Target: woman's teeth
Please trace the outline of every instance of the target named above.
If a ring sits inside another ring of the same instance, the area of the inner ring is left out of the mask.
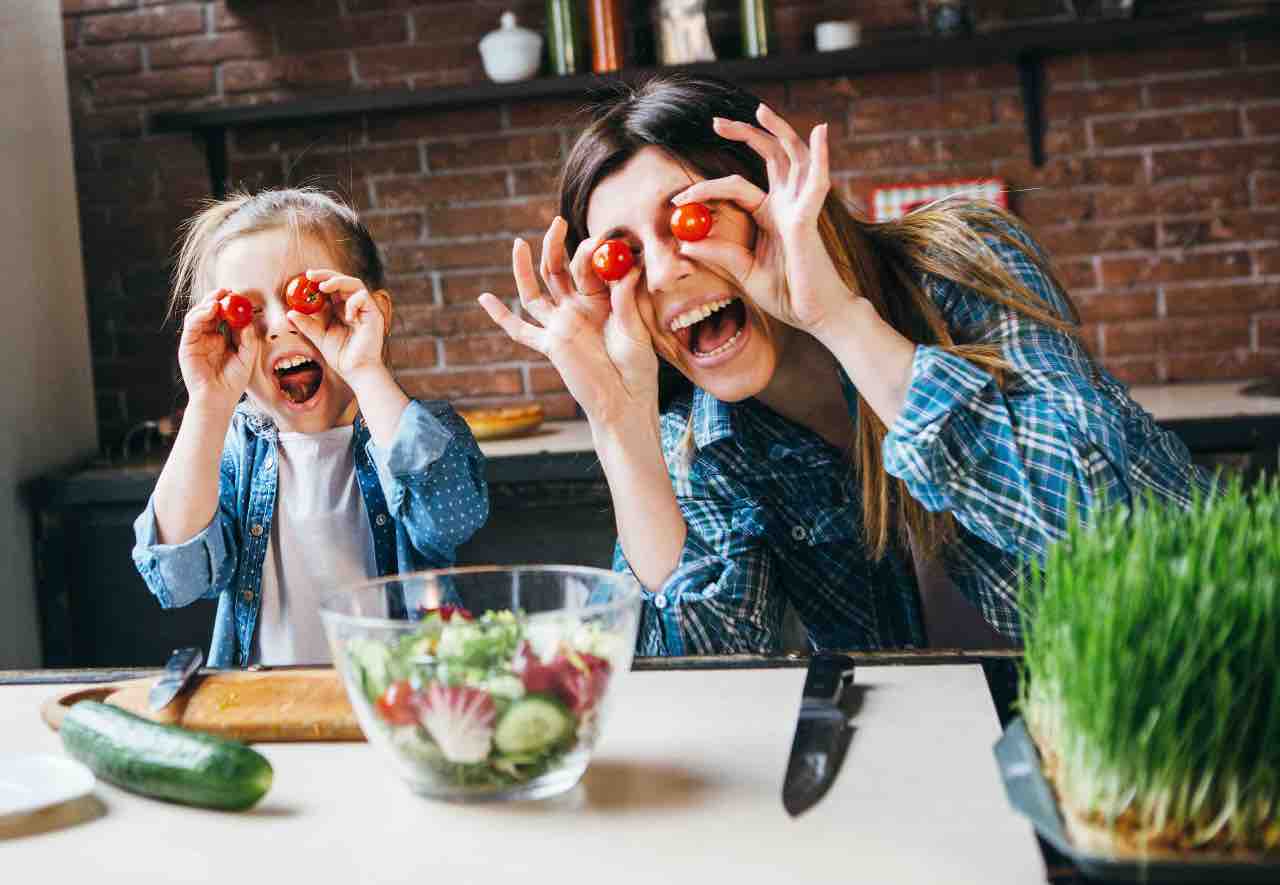
[[[689,310],[680,314],[671,321],[670,331],[674,333],[712,315],[717,311],[731,304],[736,298],[723,298]]]
[[[730,349],[742,334],[745,327],[740,327],[729,339],[709,352],[697,352],[696,355],[700,357],[713,357],[723,353]]]
[[[312,362],[312,360],[302,356],[285,357],[276,362],[273,367],[273,371],[278,372],[292,368]]]

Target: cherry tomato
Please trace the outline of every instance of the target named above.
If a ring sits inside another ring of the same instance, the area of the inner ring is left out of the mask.
[[[592,256],[592,265],[597,275],[602,279],[609,282],[617,281],[624,277],[634,265],[634,256],[628,244],[621,240],[611,239],[603,242],[594,252]]]
[[[406,679],[391,684],[375,702],[375,707],[379,715],[387,722],[394,725],[406,725],[418,723],[419,694]]]
[[[470,611],[464,607],[445,604],[435,608],[418,607],[419,616],[424,618],[433,613],[437,613],[443,621],[448,622],[453,618],[456,617],[464,621],[471,621],[475,619]]]
[[[285,296],[287,304],[291,309],[308,315],[316,313],[322,309],[326,300],[325,293],[321,292],[318,283],[307,278],[305,274],[299,274],[288,281],[285,288]]]
[[[221,298],[218,302],[220,316],[230,328],[238,330],[247,326],[253,321],[254,309],[251,301],[244,296],[236,293],[229,293]]]
[[[682,241],[696,241],[705,238],[710,232],[713,222],[712,214],[704,204],[694,202],[678,206],[672,214],[670,224],[673,235]]]

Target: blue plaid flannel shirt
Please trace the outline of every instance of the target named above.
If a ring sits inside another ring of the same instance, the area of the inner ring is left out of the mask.
[[[959,525],[959,541],[946,552],[946,568],[953,582],[995,628],[1016,640],[1020,633],[1016,597],[1022,556],[1039,555],[1067,529],[1069,499],[1074,496],[1082,519],[1096,507],[1125,502],[1149,490],[1159,499],[1188,505],[1194,488],[1211,489],[1210,475],[1190,463],[1187,448],[1131,399],[1122,383],[1091,361],[1077,340],[946,280],[926,276],[926,287],[959,343],[998,343],[1011,369],[1000,387],[989,372],[935,347],[917,346],[905,406],[883,442],[884,465],[928,510],[952,512]],[[862,540],[859,491],[847,458],[815,434],[752,400],[727,404],[697,389],[671,405],[662,416],[663,451],[689,534],[677,569],[657,592],[645,591],[636,653],[650,655],[777,652],[786,602],[795,608],[814,648],[851,650],[920,646],[925,640],[914,574],[907,557],[892,552],[878,563],[870,560]],[[1065,317],[1069,315],[1063,295],[1018,250],[991,237],[987,243],[1012,274]],[[841,372],[850,414],[857,412],[854,389]],[[618,544],[614,568],[629,568]]]

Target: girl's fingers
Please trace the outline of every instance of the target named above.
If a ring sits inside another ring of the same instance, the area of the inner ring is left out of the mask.
[[[319,289],[326,294],[333,295],[340,297],[349,296],[365,288],[364,283],[358,278],[336,273],[319,282]],[[307,271],[309,276],[314,271]]]
[[[205,299],[188,310],[183,321],[184,334],[194,332],[208,332],[215,331],[220,318],[218,300],[230,291],[219,288],[208,295]]]
[[[592,262],[592,255],[602,241],[598,236],[581,241],[571,262],[571,271],[576,291],[590,298],[607,298],[609,294],[609,285],[596,274]]]
[[[757,108],[757,119],[769,132],[777,138],[788,159],[791,173],[797,176],[803,175],[808,161],[808,152],[805,144],[790,125],[779,115],[763,103]]]
[[[370,306],[371,300],[367,290],[363,288],[346,299],[344,307],[344,320],[348,326],[355,325],[361,313]]]
[[[755,266],[756,260],[753,251],[737,244],[713,238],[709,238],[698,241],[682,242],[679,247],[682,254],[718,273],[739,288],[744,289]]]
[[[564,247],[565,237],[568,229],[567,224],[561,216],[556,215],[543,237],[542,252],[539,270],[542,278],[550,291],[550,299],[554,303],[573,294],[573,279],[566,265],[566,255]]]
[[[545,325],[554,306],[546,297],[540,287],[533,267],[530,246],[522,239],[517,239],[513,246],[513,271],[521,306],[539,321]]]
[[[485,292],[477,299],[489,316],[511,339],[546,356],[545,332],[514,315],[494,294]]]
[[[819,212],[830,190],[828,125],[823,123],[813,129],[810,135],[810,160],[806,176],[800,191],[799,206],[814,215]]]
[[[735,175],[722,178],[699,181],[673,197],[672,203],[677,206],[692,202],[705,202],[719,200],[732,202],[754,217],[765,201],[768,195],[757,186],[740,175]]]
[[[789,172],[789,163],[786,153],[773,135],[759,128],[743,122],[716,117],[713,121],[713,127],[717,134],[727,139],[745,143],[765,161],[771,185],[785,181]]]
[[[319,347],[324,337],[326,329],[324,324],[319,315],[309,315],[296,311],[289,311],[287,316],[293,326],[303,333],[303,335],[315,345]]]

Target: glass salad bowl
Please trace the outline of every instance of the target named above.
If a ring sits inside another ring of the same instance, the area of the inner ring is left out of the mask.
[[[417,793],[453,800],[547,797],[571,789],[584,774],[607,710],[610,691],[631,667],[640,605],[639,584],[630,576],[601,569],[571,566],[506,566],[457,568],[393,576],[332,593],[322,601],[321,615],[336,666],[365,736]]]

